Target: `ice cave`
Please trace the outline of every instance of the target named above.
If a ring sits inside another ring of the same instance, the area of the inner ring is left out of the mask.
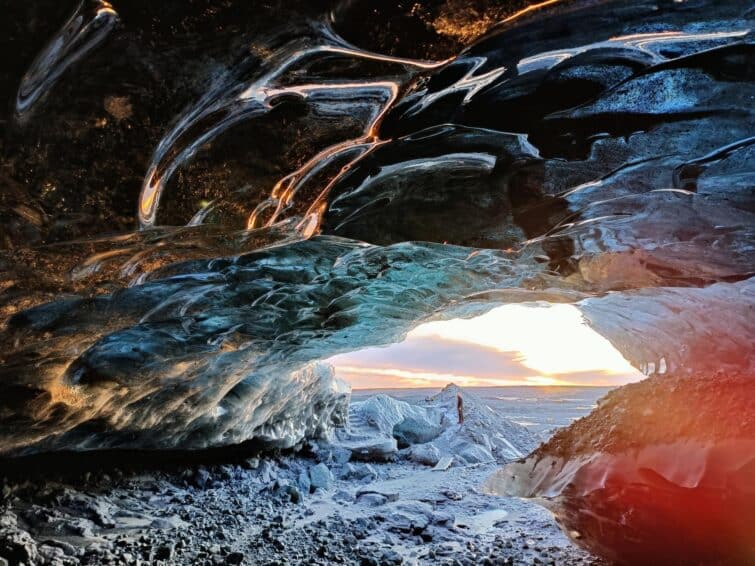
[[[269,0],[42,0],[7,4],[1,21],[0,106],[0,564],[394,564],[743,565],[755,563],[755,8],[749,0]],[[515,387],[533,387],[531,411]]]

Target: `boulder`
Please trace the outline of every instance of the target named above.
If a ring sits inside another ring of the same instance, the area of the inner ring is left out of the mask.
[[[319,488],[327,490],[332,486],[334,479],[333,475],[329,468],[323,463],[312,466],[309,470],[309,476],[312,488],[317,489]]]
[[[409,452],[409,459],[415,462],[428,466],[436,466],[441,457],[440,451],[433,443],[427,443],[425,444],[416,444],[410,447]]]

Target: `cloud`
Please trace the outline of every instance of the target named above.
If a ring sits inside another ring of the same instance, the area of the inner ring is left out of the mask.
[[[526,365],[522,353],[502,350],[495,347],[450,339],[441,336],[424,334],[416,336],[410,336],[403,342],[385,347],[375,347],[336,356],[328,361],[335,366],[337,375],[351,383],[355,389],[368,388],[439,387],[451,382],[464,386],[545,385],[578,385],[601,386],[618,385],[637,380],[642,376],[636,372],[618,373],[606,370],[598,370],[544,374]]]
[[[343,366],[352,368],[353,373],[358,368],[410,371],[416,373],[427,373],[473,377],[482,380],[497,380],[536,377],[538,373],[522,364],[516,352],[504,352],[485,346],[454,341],[436,337],[409,338],[401,343],[382,348],[370,348],[356,352],[338,356],[330,360],[336,367]]]

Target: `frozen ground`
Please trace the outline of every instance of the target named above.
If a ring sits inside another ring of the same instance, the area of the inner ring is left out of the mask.
[[[140,563],[193,564],[394,564],[598,564],[596,560],[573,546],[559,530],[548,512],[530,501],[483,494],[479,487],[509,456],[493,450],[494,460],[469,465],[457,454],[449,468],[440,471],[411,459],[413,447],[400,449],[394,462],[345,461],[342,447],[321,442],[307,444],[299,453],[257,457],[235,454],[215,462],[166,465],[147,471],[122,459],[123,466],[89,465],[94,471],[74,477],[70,474],[23,481],[19,478],[3,480],[0,525],[0,553],[10,564],[135,564]],[[458,425],[448,426],[436,440],[440,452],[455,450],[454,437],[464,444],[473,438],[481,401],[464,392],[468,430],[460,434]],[[427,403],[412,398],[417,410],[436,408],[456,397],[453,389]],[[514,430],[511,443],[529,442],[497,414],[493,416],[501,421],[493,430]],[[364,399],[358,394],[352,408]]]

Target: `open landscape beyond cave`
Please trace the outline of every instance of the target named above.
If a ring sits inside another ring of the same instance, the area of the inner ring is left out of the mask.
[[[434,565],[749,566],[755,557],[755,3],[742,0],[39,0],[4,2],[0,24],[0,548],[0,565]]]

